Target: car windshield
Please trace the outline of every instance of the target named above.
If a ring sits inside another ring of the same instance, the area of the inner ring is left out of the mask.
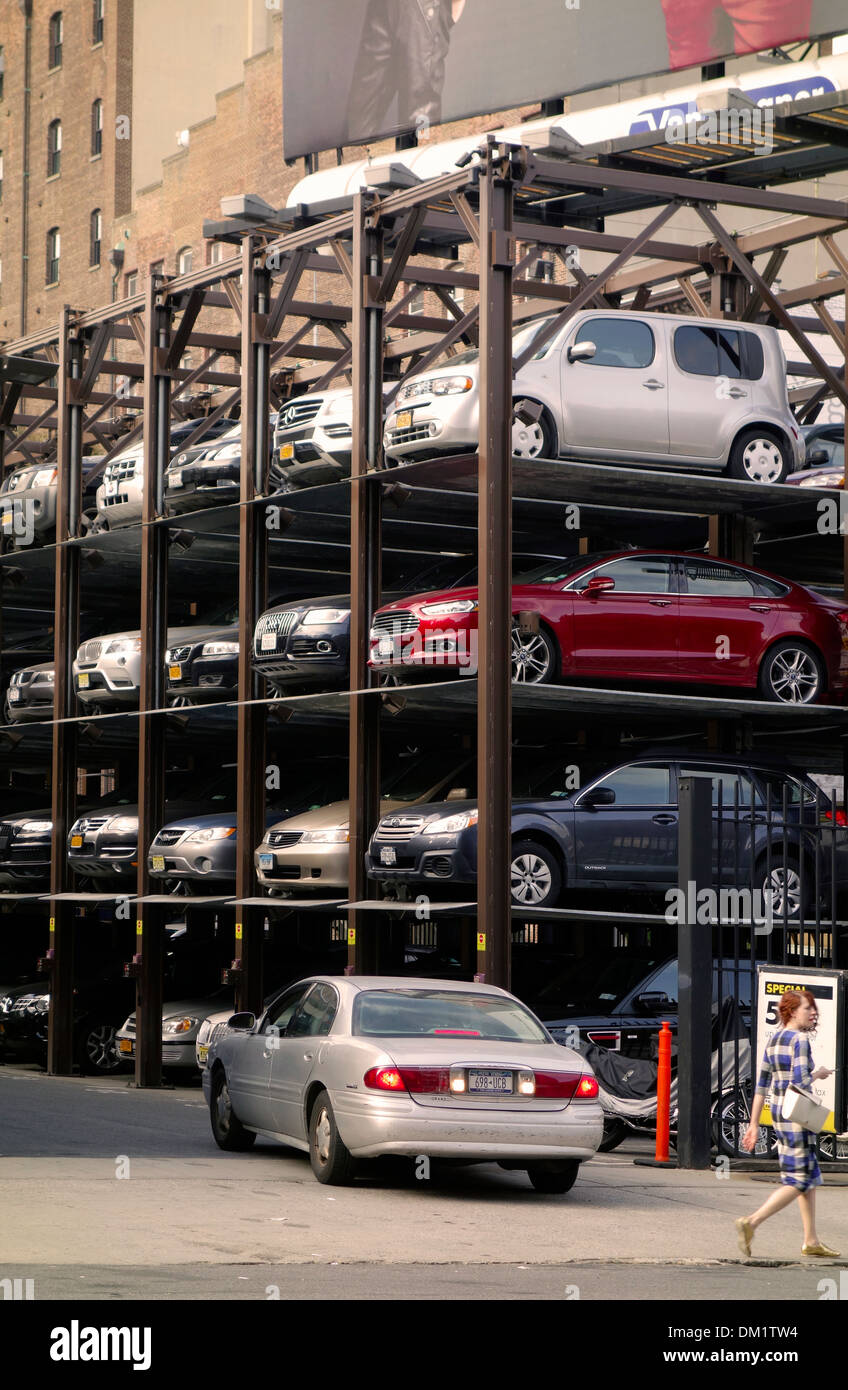
[[[550,321],[551,316],[549,315],[540,321],[536,321],[514,333],[512,341],[512,351],[514,356],[525,349],[536,336]],[[452,357],[447,361],[440,364],[440,368],[452,367],[478,361],[479,353],[476,348],[467,350]],[[531,360],[536,360],[542,357],[548,350],[551,345],[551,340],[547,340],[539,348]]]
[[[512,998],[473,992],[426,990],[385,990],[367,990],[359,994],[354,1004],[352,1028],[353,1035],[371,1037],[468,1037],[489,1040],[540,1044],[550,1042],[547,1034],[529,1011]]]
[[[444,750],[419,754],[412,762],[408,758],[384,776],[380,796],[401,802],[414,802],[420,800],[430,791],[436,789],[449,778],[455,769],[459,785],[474,795],[474,780],[468,787],[468,775],[461,767],[462,760],[455,751]]]
[[[546,985],[538,994],[535,1002],[539,1005],[555,1005],[564,1009],[577,1009],[586,1013],[605,1013],[615,1008],[657,964],[656,959],[622,954],[611,958],[590,957],[574,962]]]

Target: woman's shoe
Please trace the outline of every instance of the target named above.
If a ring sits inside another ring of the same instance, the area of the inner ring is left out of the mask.
[[[803,1256],[822,1257],[839,1257],[840,1253],[832,1249],[822,1242],[810,1245],[804,1244],[801,1252]]]
[[[751,1256],[751,1244],[754,1234],[754,1230],[749,1221],[743,1218],[739,1218],[734,1222],[737,1233],[737,1238],[740,1251],[747,1256]]]

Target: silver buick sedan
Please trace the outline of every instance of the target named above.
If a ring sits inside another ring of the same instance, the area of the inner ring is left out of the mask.
[[[262,1134],[307,1152],[318,1181],[337,1185],[351,1182],[358,1159],[392,1155],[498,1163],[505,1168],[526,1170],[535,1189],[547,1193],[566,1193],[575,1181],[580,1163],[593,1157],[602,1139],[603,1119],[595,1077],[581,1055],[554,1042],[538,1019],[512,995],[494,986],[396,977],[312,977],[285,988],[258,1019],[250,1013],[235,1014],[211,1039],[203,1081],[214,1138],[223,1150],[245,1150]]]

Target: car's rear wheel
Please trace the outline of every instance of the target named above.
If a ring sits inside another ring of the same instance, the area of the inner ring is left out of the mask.
[[[246,1151],[252,1147],[257,1136],[253,1131],[245,1129],[234,1113],[230,1097],[225,1073],[220,1069],[213,1078],[210,1105],[210,1114],[213,1137],[220,1148],[226,1151]]]
[[[311,1110],[309,1125],[309,1151],[312,1170],[319,1182],[331,1185],[347,1185],[352,1181],[355,1171],[355,1161],[340,1137],[329,1096],[323,1089],[317,1096]]]
[[[78,1035],[77,1058],[81,1072],[89,1074],[108,1075],[115,1073],[121,1066],[121,1057],[117,1050],[116,1029],[114,1025],[99,1019],[93,1019],[83,1023]]]
[[[805,918],[810,902],[810,886],[813,870],[805,864],[803,883],[800,862],[795,854],[789,853],[784,864],[782,848],[779,844],[773,848],[771,864],[764,858],[760,860],[757,866],[755,886],[759,891],[763,914],[767,922],[779,925],[797,923]]]
[[[557,673],[558,657],[556,646],[552,637],[542,628],[537,633],[522,633],[515,622],[512,628],[511,663],[512,671],[512,680],[513,684],[547,683],[555,679]]]
[[[512,847],[510,870],[511,897],[513,905],[532,909],[555,906],[559,898],[562,887],[562,873],[554,854],[550,849],[531,840],[516,841]]]
[[[786,639],[778,643],[768,651],[761,665],[758,680],[760,693],[765,700],[787,703],[815,703],[825,688],[826,680],[824,665],[818,654],[810,647],[793,639]]]
[[[733,444],[729,464],[729,472],[733,477],[746,481],[773,484],[784,482],[792,468],[788,444],[778,436],[762,429],[754,427],[743,431]]]
[[[577,1178],[580,1164],[577,1160],[566,1160],[562,1161],[545,1161],[527,1165],[528,1176],[535,1190],[542,1193],[561,1194],[569,1191],[573,1186]]]
[[[597,1152],[610,1152],[619,1146],[627,1135],[628,1127],[623,1121],[612,1116],[604,1115],[604,1122],[603,1137]]]

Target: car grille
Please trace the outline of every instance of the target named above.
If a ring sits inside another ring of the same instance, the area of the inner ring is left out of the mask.
[[[175,845],[188,830],[184,827],[173,829],[164,829],[159,832],[155,839],[154,843],[165,846]]]
[[[371,628],[372,633],[394,635],[411,632],[417,629],[419,625],[419,618],[412,610],[396,609],[383,613],[377,613],[373,618]]]
[[[293,402],[282,410],[278,418],[278,430],[285,431],[304,424],[314,419],[317,415],[323,403],[323,397],[312,397],[307,400]]]
[[[413,838],[419,833],[424,823],[424,816],[393,816],[387,820],[381,821],[375,833],[375,840],[396,842],[409,840]]]
[[[78,661],[87,663],[97,661],[101,654],[102,646],[102,642],[98,640],[84,642],[79,649],[78,654]]]
[[[180,663],[188,659],[192,649],[191,645],[185,645],[171,648],[171,661]]]
[[[390,445],[395,445],[430,439],[431,435],[428,424],[419,424],[404,429],[388,431]]]
[[[299,831],[286,832],[284,831],[273,831],[268,834],[268,845],[277,848],[290,846],[296,844],[301,840],[303,832]]]
[[[103,475],[104,481],[115,482],[122,481],[135,476],[137,460],[132,459],[110,463],[106,468]]]
[[[257,624],[254,635],[254,646],[255,654],[259,656],[263,655],[261,648],[261,637],[268,633],[275,633],[279,636],[286,636],[296,624],[298,619],[298,611],[276,611],[263,615]]]
[[[100,817],[88,817],[78,820],[73,829],[73,833],[90,833],[103,827],[109,818],[107,815]]]
[[[352,436],[352,432],[351,427],[347,424],[336,424],[324,426],[324,431],[327,436],[333,438],[338,438],[348,436]]]
[[[49,840],[39,844],[22,844],[18,841],[12,843],[10,850],[11,860],[15,862],[33,862],[49,860],[50,854],[50,844]],[[2,847],[2,841],[0,841],[0,847]]]

